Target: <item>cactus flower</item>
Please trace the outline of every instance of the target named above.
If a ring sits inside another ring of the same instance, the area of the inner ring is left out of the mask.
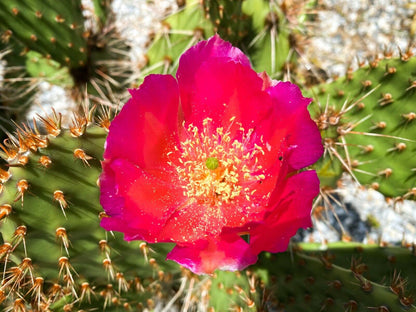
[[[216,269],[239,270],[256,262],[260,251],[279,252],[286,250],[290,239],[298,229],[311,226],[310,216],[313,199],[319,191],[319,181],[315,172],[301,170],[317,161],[323,151],[320,134],[306,109],[311,99],[304,98],[297,86],[291,83],[272,80],[264,73],[258,74],[251,67],[248,58],[239,50],[217,35],[192,47],[181,56],[176,77],[168,75],[148,75],[138,89],[130,90],[131,98],[111,124],[105,148],[102,174],[100,178],[101,202],[106,214],[100,224],[107,230],[123,232],[126,240],[143,240],[150,243],[172,242],[177,244],[167,256],[198,274],[211,273]]]

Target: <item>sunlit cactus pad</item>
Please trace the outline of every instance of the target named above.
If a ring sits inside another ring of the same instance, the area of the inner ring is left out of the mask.
[[[416,178],[416,166],[414,155],[416,148],[415,104],[416,98],[416,59],[403,52],[401,59],[392,59],[385,57],[373,60],[367,65],[354,72],[350,70],[346,76],[337,80],[333,83],[313,88],[317,103],[312,108],[315,112],[315,118],[323,134],[327,154],[338,161],[334,163],[342,163],[342,167],[356,177],[359,182],[365,185],[371,186],[388,196],[402,196],[406,198],[414,198]],[[319,175],[324,176],[332,168],[324,166]]]
[[[18,129],[15,142],[11,139],[1,146],[4,158],[8,161],[10,168],[0,172],[1,187],[0,206],[2,243],[0,253],[2,272],[1,300],[5,307],[31,305],[35,311],[46,311],[47,307],[70,306],[123,306],[147,305],[147,301],[160,294],[172,296],[173,273],[180,273],[179,267],[172,262],[165,262],[166,251],[162,245],[151,250],[142,242],[126,243],[119,233],[108,233],[99,226],[100,218],[104,217],[99,201],[99,190],[97,182],[101,167],[100,163],[106,132],[105,128],[90,125],[90,117],[76,116],[70,129],[60,129],[60,115],[54,114],[39,121],[37,126],[44,128],[49,135],[42,135],[26,126]]]

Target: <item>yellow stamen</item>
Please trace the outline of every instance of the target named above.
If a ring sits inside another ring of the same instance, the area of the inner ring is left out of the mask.
[[[181,142],[179,147],[174,148],[180,153],[180,157],[175,161],[169,161],[179,175],[179,180],[183,182],[184,196],[201,204],[214,205],[228,204],[239,199],[250,201],[255,191],[254,186],[265,178],[262,168],[258,163],[258,155],[262,157],[265,153],[261,146],[251,143],[253,128],[246,131],[240,124],[240,139],[231,138],[231,133],[222,128],[212,129],[212,122],[211,118],[205,118],[202,130],[191,124],[185,130],[188,138]],[[168,156],[172,154],[169,151]]]

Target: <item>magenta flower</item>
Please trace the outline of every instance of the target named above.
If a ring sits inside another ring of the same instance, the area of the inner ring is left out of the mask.
[[[212,273],[215,269],[239,270],[255,262],[260,251],[279,252],[286,250],[290,239],[299,228],[312,226],[310,216],[312,201],[319,191],[319,181],[314,171],[299,171],[315,162],[323,152],[320,134],[306,109],[311,99],[304,98],[298,87],[290,83],[271,80],[267,75],[254,72],[246,56],[216,35],[208,40],[199,43],[184,53],[180,60],[176,79],[169,75],[149,75],[138,89],[130,90],[131,97],[111,125],[105,148],[102,174],[100,178],[101,202],[108,217],[102,219],[101,224],[105,229],[123,232],[126,240],[142,240],[152,243],[173,241],[176,245],[167,257],[197,273]]]

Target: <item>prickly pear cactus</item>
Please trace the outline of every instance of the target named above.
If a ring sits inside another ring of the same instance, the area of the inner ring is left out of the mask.
[[[416,277],[413,269],[416,264],[415,246],[387,247],[336,244],[324,251],[312,244],[293,246],[290,251],[276,255],[262,254],[257,264],[241,272],[217,272],[212,276],[197,276],[173,263],[164,259],[171,246],[167,244],[148,245],[142,242],[125,242],[120,234],[106,232],[98,225],[105,216],[99,203],[99,191],[97,180],[101,170],[100,162],[111,114],[106,110],[95,119],[93,109],[74,116],[70,129],[61,128],[61,115],[54,112],[35,121],[31,127],[19,124],[14,135],[0,145],[1,156],[7,164],[0,169],[0,308],[6,311],[120,311],[163,310],[230,311],[415,311]],[[311,107],[324,138],[326,155],[317,167],[323,186],[332,186],[343,170],[348,172],[363,184],[377,188],[389,196],[414,198],[416,170],[412,155],[416,138],[414,130],[415,60],[406,51],[400,59],[375,59],[355,72],[349,71],[346,77],[310,90],[316,101]],[[0,24],[3,42],[11,45],[0,49],[14,51],[7,54],[7,63],[22,69],[20,78],[40,77],[83,93],[85,84],[87,95],[106,95],[108,90],[122,90],[130,78],[131,71],[121,68],[116,51],[126,52],[128,47],[111,27],[110,1],[92,0],[100,31],[90,33],[84,26],[85,19],[80,10],[81,1],[14,1],[0,1]],[[148,52],[148,64],[141,73],[175,73],[181,54],[197,41],[218,33],[248,54],[257,72],[266,71],[274,78],[282,77],[282,72],[295,64],[293,27],[289,26],[287,2],[258,0],[216,1],[190,1],[180,11],[165,20],[163,33],[157,35]],[[19,107],[12,96],[6,95],[1,101],[12,107]],[[19,94],[28,84],[14,84],[13,94]]]
[[[294,248],[295,254],[263,255],[258,264],[242,272],[217,272],[211,277],[199,277],[164,259],[170,244],[147,245],[140,242],[125,243],[119,233],[106,233],[99,225],[100,219],[105,217],[100,206],[97,182],[106,131],[111,119],[108,111],[96,119],[100,126],[93,124],[93,112],[89,111],[82,115],[75,115],[70,129],[63,129],[60,124],[60,115],[55,112],[35,122],[33,128],[22,125],[17,128],[15,137],[5,141],[1,146],[2,156],[8,163],[8,169],[0,170],[0,226],[2,238],[0,249],[2,280],[0,291],[1,306],[17,311],[31,308],[35,311],[70,311],[74,309],[104,309],[108,311],[152,309],[161,304],[166,308],[177,306],[199,309],[210,307],[216,311],[232,309],[252,311],[285,307],[290,312],[311,306],[315,309],[326,309],[326,304],[330,304],[336,309],[350,305],[360,311],[367,307],[388,307],[389,311],[399,311],[403,308],[413,310],[411,292],[405,287],[403,276],[416,281],[411,270],[416,258],[408,249],[360,247],[358,255],[350,265],[344,261],[353,253],[351,248],[335,249],[322,254],[315,246],[305,245],[304,251]],[[363,275],[362,267],[372,267],[370,276]],[[393,277],[390,287],[384,286],[387,277]],[[341,282],[342,292],[336,287]],[[404,275],[397,275],[400,270]]]
[[[85,8],[80,0],[59,2],[53,1],[28,0],[16,1],[0,1],[0,29],[1,39],[0,50],[9,51],[5,57],[5,87],[0,86],[1,93],[6,94],[6,98],[0,97],[0,110],[12,109],[13,114],[9,114],[15,121],[20,122],[24,120],[24,111],[34,103],[33,95],[40,81],[44,81],[66,88],[77,103],[85,101],[86,96],[93,102],[101,102],[110,99],[114,102],[123,101],[133,72],[129,57],[130,46],[120,35],[114,25],[114,15],[110,8],[111,1],[93,1],[89,11],[91,18],[85,16]],[[6,74],[17,68],[23,69],[21,75],[14,80]],[[15,89],[27,88],[21,92],[15,92],[16,96],[8,96],[10,87]],[[4,53],[0,51],[0,59]]]
[[[37,51],[48,58],[52,58],[62,65],[74,68],[87,64],[87,44],[84,26],[84,18],[81,9],[81,0],[76,0],[60,2],[52,1],[0,1],[0,23],[3,30],[9,33],[9,37],[17,37],[29,49]]]
[[[112,311],[122,307],[136,309],[137,306],[150,307],[157,296],[166,298],[174,295],[174,285],[181,274],[178,266],[171,262],[163,261],[167,251],[164,245],[150,248],[145,244],[138,242],[126,243],[118,233],[106,233],[99,225],[100,219],[105,217],[99,204],[99,190],[97,184],[108,119],[101,117],[101,124],[105,128],[92,125],[91,115],[75,115],[72,127],[66,130],[60,128],[60,115],[55,113],[36,122],[34,129],[24,126],[18,127],[15,139],[8,139],[2,146],[2,155],[8,163],[9,169],[0,171],[0,207],[2,244],[0,250],[2,281],[0,292],[3,307],[22,307],[20,311],[31,306],[34,311],[66,311],[73,306],[79,308],[91,306]],[[44,129],[45,135],[40,134],[39,129]]]
[[[415,285],[405,280],[414,281],[415,277],[412,267],[416,262],[415,253],[406,248],[369,246],[356,244],[335,243],[330,245],[325,251],[321,250],[320,246],[312,244],[303,244],[299,246],[292,246],[292,251],[273,255],[263,254],[257,264],[242,272],[218,272],[212,281],[211,290],[211,306],[217,311],[224,311],[225,301],[233,310],[252,311],[367,311],[371,309],[378,311],[416,311],[413,301],[413,297],[415,293]]]
[[[361,184],[370,186],[389,196],[414,199],[416,182],[416,165],[414,161],[414,153],[416,146],[415,110],[414,103],[416,99],[415,86],[415,79],[416,59],[407,53],[403,53],[401,58],[392,60],[388,57],[376,58],[355,72],[349,71],[346,76],[341,78],[330,84],[319,85],[310,92],[316,96],[316,103],[312,109],[316,121],[322,132],[327,156],[323,158],[319,174],[323,178],[328,178],[329,184],[331,176],[337,178],[342,168],[356,178]]]

